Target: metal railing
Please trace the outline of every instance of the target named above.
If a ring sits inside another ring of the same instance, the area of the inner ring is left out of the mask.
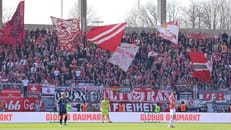
[[[5,88],[12,89],[22,89],[23,85],[22,83],[0,83],[0,90],[3,89],[7,89]]]

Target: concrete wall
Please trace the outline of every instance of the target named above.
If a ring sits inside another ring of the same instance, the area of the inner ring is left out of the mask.
[[[231,35],[231,30],[218,30],[202,29],[193,29],[185,28],[181,28],[180,31],[191,32],[195,32],[199,33],[197,32],[208,34],[217,34],[226,32],[227,34]],[[43,24],[26,24],[25,27],[26,28],[30,30],[32,29],[36,29],[38,28],[42,29],[43,27],[48,28],[52,29],[51,30],[53,29],[53,25]],[[131,32],[135,31],[139,33],[143,30],[145,30],[147,32],[152,32],[153,30],[157,31],[156,30],[155,28],[138,28],[130,27],[126,27],[126,32]],[[90,26],[88,26],[87,31],[92,27]]]

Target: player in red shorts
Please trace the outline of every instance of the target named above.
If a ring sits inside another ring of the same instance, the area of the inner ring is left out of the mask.
[[[169,104],[170,114],[171,118],[168,125],[169,128],[174,128],[174,123],[176,108],[176,100],[174,96],[175,92],[174,90],[171,90],[171,93],[169,97]]]

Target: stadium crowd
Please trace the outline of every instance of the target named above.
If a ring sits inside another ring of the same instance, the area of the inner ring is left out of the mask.
[[[21,83],[23,79],[28,79],[30,83],[40,83],[44,85],[53,84],[62,86],[69,85],[73,83],[88,82],[98,85],[108,86],[113,85],[140,87],[149,87],[163,89],[176,88],[177,85],[184,85],[189,87],[181,87],[182,90],[192,89],[192,86],[196,86],[200,89],[213,90],[231,90],[231,40],[228,40],[228,37],[224,37],[221,34],[209,37],[199,37],[204,35],[202,34],[197,34],[198,38],[188,33],[182,31],[179,35],[179,42],[177,46],[170,42],[159,37],[157,32],[148,32],[142,31],[141,33],[133,32],[126,32],[123,37],[122,42],[133,44],[140,46],[139,50],[132,64],[127,72],[123,72],[119,67],[107,62],[111,55],[111,52],[106,51],[89,42],[84,47],[82,40],[83,40],[82,36],[78,36],[75,40],[75,44],[77,48],[74,52],[60,50],[57,42],[57,38],[53,32],[48,31],[45,29],[38,29],[36,30],[31,30],[26,32],[25,37],[24,44],[15,46],[11,45],[0,45],[0,83]],[[190,78],[193,71],[188,52],[195,51],[207,53],[208,59],[213,59],[212,83],[204,83],[197,79]],[[148,55],[149,51],[153,51],[159,55],[151,58]]]

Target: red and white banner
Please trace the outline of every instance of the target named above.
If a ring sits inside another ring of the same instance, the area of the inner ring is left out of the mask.
[[[230,93],[231,91],[200,91],[199,94],[199,99],[200,99],[206,102],[221,103],[225,103],[231,101],[231,93]]]
[[[56,31],[56,34],[58,38],[58,40],[61,50],[71,51],[75,51],[76,49],[76,48],[73,43],[74,39],[77,35],[81,33],[80,30],[80,20],[78,19],[69,19],[65,20],[60,18],[52,17],[51,15],[51,19],[53,24]]]
[[[109,60],[109,62],[115,65],[118,65],[122,70],[126,72],[131,64],[133,60],[134,59],[136,54],[138,51],[139,47],[135,45],[132,44],[122,43],[115,51],[112,55],[112,56]]]
[[[36,98],[32,97],[33,98],[0,98],[0,102],[5,102],[3,103],[7,106],[5,106],[5,111],[7,112],[12,111],[17,112],[32,111],[36,111],[36,107],[38,107],[35,105],[39,105],[41,110],[44,110],[44,105],[42,103],[40,98]]]
[[[150,102],[155,103],[168,102],[169,100],[169,95],[170,95],[169,91],[161,90],[153,90],[150,88],[133,88],[133,90],[129,93],[119,93],[113,90],[113,89],[108,88],[104,90],[105,97],[106,96],[110,101],[115,102]]]
[[[3,123],[50,123],[59,122],[59,117],[58,113],[40,112],[3,112],[5,113],[0,113],[0,122]],[[114,122],[138,122],[142,123],[147,122],[169,122],[170,118],[170,113],[155,113],[149,112],[145,113],[139,112],[110,112],[110,117],[113,123]],[[175,122],[196,123],[230,123],[231,121],[231,113],[176,113]],[[68,113],[68,122],[102,122],[102,116],[100,112],[72,112]],[[21,118],[23,117],[28,117],[26,118]]]
[[[87,34],[87,40],[92,42],[102,48],[109,51],[114,52],[119,45],[120,45],[122,37],[125,31],[125,29],[126,23],[122,23],[118,24],[115,24],[103,26],[93,27]]]
[[[178,37],[179,29],[179,25],[178,21],[170,21],[172,22],[165,23],[157,27],[157,29],[160,33],[160,35],[161,37],[170,41],[174,43],[174,44],[178,44]]]
[[[3,32],[2,39],[1,37],[1,42],[4,44],[14,44],[14,45],[18,43],[18,44],[22,44],[23,43],[24,31],[24,1],[21,1],[18,5],[18,6],[11,20],[6,23],[6,27]]]
[[[203,82],[211,82],[211,78],[210,74],[212,71],[212,63],[206,59],[206,58],[204,53],[194,52],[189,52],[189,54],[192,64],[193,62],[194,71],[192,75],[193,78],[198,78]]]
[[[21,97],[22,95],[22,90],[20,89],[4,89],[0,91],[0,97],[8,97],[6,98],[13,97]]]
[[[133,88],[131,92],[129,93],[117,93],[119,92],[114,90],[116,89],[113,86],[112,88],[108,88],[104,90],[104,95],[110,100],[111,110],[112,112],[116,112],[118,109],[118,103],[124,102],[123,103],[125,106],[125,111],[128,112],[136,112],[149,111],[153,111],[153,106],[157,103],[159,103],[161,107],[162,111],[169,111],[169,109],[167,105],[169,100],[169,95],[170,95],[169,91],[155,90],[150,89],[152,88]]]
[[[28,95],[40,95],[41,93],[42,88],[41,84],[29,84],[28,87]]]

